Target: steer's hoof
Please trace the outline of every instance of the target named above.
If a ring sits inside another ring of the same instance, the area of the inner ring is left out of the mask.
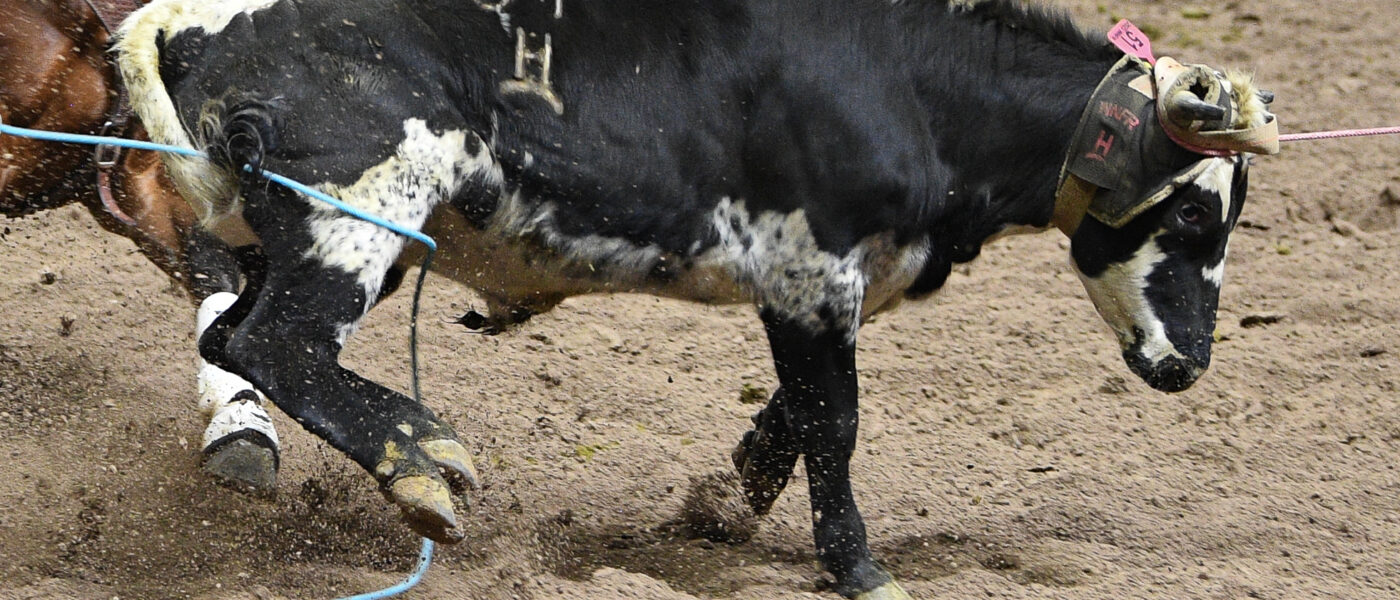
[[[263,434],[249,429],[245,429],[214,442],[204,449],[203,470],[211,475],[221,484],[245,493],[269,499],[276,494],[276,478],[279,459],[276,445]]]
[[[449,483],[457,489],[468,486],[472,489],[479,489],[481,485],[470,454],[462,444],[454,440],[446,439],[428,441],[420,442],[419,446],[423,451],[441,470],[447,474]]]
[[[773,452],[768,447],[767,460],[760,460],[756,455],[763,440],[760,433],[749,430],[730,455],[740,476],[740,487],[754,514],[761,517],[767,514],[787,484],[795,461],[795,454],[784,452]]]
[[[741,440],[731,452],[731,459],[738,473],[742,473],[748,461],[750,454],[752,441],[756,433],[751,430],[744,434]]]
[[[877,588],[864,592],[855,595],[853,600],[912,600],[911,596],[895,581],[890,581]]]
[[[420,475],[401,477],[389,486],[389,495],[393,502],[399,506],[406,524],[418,534],[440,543],[454,544],[462,540],[465,534],[457,528],[457,522],[450,493],[446,485],[434,478]]]

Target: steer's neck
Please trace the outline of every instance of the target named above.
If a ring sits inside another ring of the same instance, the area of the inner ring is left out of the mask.
[[[951,167],[954,181],[951,196],[972,195],[963,201],[985,203],[990,214],[985,219],[999,227],[1018,225],[1045,227],[1051,223],[1057,179],[1073,135],[1093,91],[1121,54],[1101,43],[1065,33],[1075,31],[1068,27],[1028,27],[1024,21],[1015,23],[973,16],[949,15],[939,29],[941,51],[923,55],[918,89],[933,122],[932,132],[940,159]],[[954,44],[957,52],[947,52],[948,43]]]

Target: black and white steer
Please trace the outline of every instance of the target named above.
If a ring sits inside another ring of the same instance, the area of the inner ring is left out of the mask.
[[[1264,101],[1245,78],[1198,68],[1152,69],[1052,12],[1001,0],[638,0],[475,3],[465,0],[156,0],[129,20],[119,43],[121,69],[141,118],[157,141],[207,149],[213,160],[168,157],[169,172],[210,228],[231,244],[260,244],[249,287],[200,340],[206,359],[255,383],[276,405],[359,463],[377,479],[413,529],[438,541],[460,540],[449,489],[475,479],[469,455],[452,428],[423,406],[338,365],[336,356],[358,322],[413,261],[402,238],[241,171],[246,163],[306,182],[354,206],[437,237],[443,249],[438,269],[484,295],[491,310],[472,324],[497,332],[583,292],[642,292],[712,303],[753,302],[769,336],[780,386],[734,454],[755,511],[767,512],[801,456],[806,462],[817,553],[843,595],[870,600],[907,597],[871,556],[848,476],[857,427],[856,332],[867,316],[941,288],[953,264],[972,260],[993,235],[1058,226],[1072,237],[1072,259],[1134,372],[1159,390],[1185,390],[1207,367],[1227,241],[1244,201],[1248,153],[1212,151],[1191,141],[1271,122]]]

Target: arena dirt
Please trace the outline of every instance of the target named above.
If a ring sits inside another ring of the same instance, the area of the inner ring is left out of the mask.
[[[1400,138],[1294,144],[1254,165],[1250,200],[1231,248],[1213,368],[1193,389],[1177,395],[1156,394],[1130,375],[1070,268],[1058,232],[1001,241],[953,276],[941,296],[885,316],[861,331],[862,433],[852,472],[875,552],[916,598],[1400,598],[1400,327]],[[418,547],[364,473],[278,413],[285,451],[276,500],[256,500],[211,484],[198,470],[193,318],[189,302],[125,240],[101,233],[87,215],[72,207],[0,226],[0,599],[333,598],[395,584],[411,566]],[[479,337],[447,321],[479,302],[458,286],[430,277],[422,333],[426,402],[456,425],[475,453],[486,485],[465,517],[468,538],[440,555],[414,598],[741,599],[832,598],[813,558],[802,473],[746,542],[730,544],[692,535],[681,510],[692,481],[729,468],[729,454],[755,408],[743,390],[775,385],[761,330],[749,308],[698,306],[637,296],[580,298],[506,336]],[[1085,23],[1105,27],[1128,16],[1155,36],[1159,55],[1255,69],[1289,132],[1400,121],[1399,12],[1394,0],[1175,2],[1062,2]],[[346,362],[372,378],[408,389],[407,293],[378,308],[347,350]]]

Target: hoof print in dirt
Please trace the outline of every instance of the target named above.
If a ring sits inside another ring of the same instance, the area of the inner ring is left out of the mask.
[[[724,543],[740,543],[748,541],[757,530],[759,522],[740,489],[737,475],[726,470],[703,476],[690,478],[690,485],[682,509],[682,520],[693,536]]]
[[[461,325],[471,332],[478,333],[485,335],[495,335],[501,332],[496,325],[492,324],[486,316],[474,310],[469,310],[460,317],[450,322]]]

